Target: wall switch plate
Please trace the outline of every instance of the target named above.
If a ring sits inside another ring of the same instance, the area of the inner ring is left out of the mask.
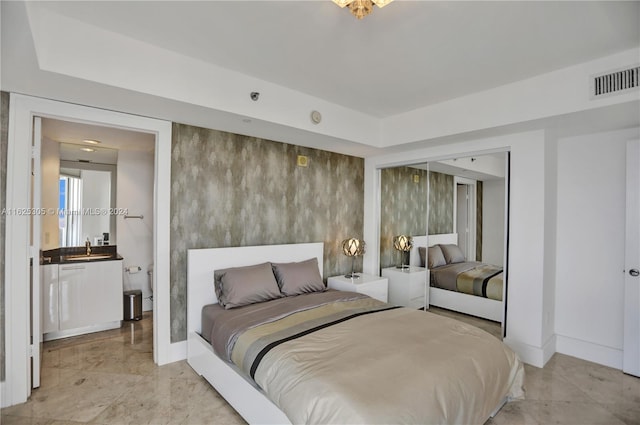
[[[419,183],[420,179],[420,175],[416,174],[414,175],[413,176],[413,182],[415,183]]]

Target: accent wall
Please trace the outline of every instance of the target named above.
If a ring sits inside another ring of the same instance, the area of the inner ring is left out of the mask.
[[[381,170],[381,211],[380,234],[380,267],[385,268],[401,264],[400,253],[393,246],[394,236],[401,235],[413,236],[426,234],[428,174],[426,170],[409,167],[394,167]]]
[[[324,278],[350,271],[351,261],[341,252],[341,241],[348,237],[363,237],[364,160],[360,158],[220,131],[174,123],[172,138],[170,259],[171,311],[171,341],[176,342],[186,340],[186,270],[188,249],[312,242],[324,242]],[[297,166],[298,155],[307,156],[307,166]]]

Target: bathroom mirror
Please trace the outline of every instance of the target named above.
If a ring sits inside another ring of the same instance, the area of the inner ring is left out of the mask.
[[[59,246],[82,246],[88,238],[92,245],[104,243],[104,234],[108,233],[108,244],[115,245],[115,236],[116,216],[111,214],[116,204],[116,165],[100,164],[60,160],[59,209],[70,213],[58,215],[59,237]]]
[[[111,213],[116,204],[117,166],[117,150],[113,149],[68,143],[60,143],[49,138],[43,138],[41,145],[41,180],[42,189],[41,205],[47,213],[41,216],[41,246],[43,250],[74,246],[83,246],[88,237],[92,245],[96,245],[99,239],[104,239],[103,233],[109,233],[109,245],[116,245],[116,216]]]

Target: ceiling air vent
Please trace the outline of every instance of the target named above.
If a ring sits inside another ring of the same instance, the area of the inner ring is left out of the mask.
[[[636,66],[617,71],[595,76],[592,81],[592,97],[598,97],[616,93],[639,87],[640,87],[640,66]]]

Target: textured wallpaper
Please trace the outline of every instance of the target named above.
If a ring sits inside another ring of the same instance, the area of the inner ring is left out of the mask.
[[[453,199],[454,195],[453,184],[453,176],[435,172],[430,172],[429,178],[430,184],[429,203],[430,203],[429,226],[429,234],[445,234],[453,232],[453,224],[454,220],[453,213]]]
[[[341,241],[349,237],[363,237],[364,159],[251,137],[174,123],[172,136],[171,240],[170,278],[171,282],[171,341],[176,342],[186,340],[186,269],[187,249],[311,242],[325,242],[324,278],[350,271],[351,261],[341,253]],[[297,155],[307,155],[308,167],[297,167]],[[361,258],[356,270],[361,270]]]
[[[427,205],[427,181],[430,186],[429,199],[430,204],[429,225],[429,234],[436,234],[451,233],[453,229],[453,176],[435,172],[430,172],[427,180],[427,171],[409,167],[396,167],[381,170],[381,218],[380,241],[380,267],[384,268],[400,264],[399,252],[393,248],[393,237],[400,234],[413,235],[426,235]],[[418,182],[413,179],[417,174]]]
[[[400,261],[399,252],[393,248],[393,238],[398,235],[426,235],[427,205],[427,171],[409,167],[395,167],[381,170],[381,218],[380,241],[380,267],[382,268],[398,265]]]
[[[5,92],[0,92],[0,210],[6,206],[6,175],[7,157],[8,135],[9,107],[9,93]],[[0,381],[5,381],[5,353],[4,328],[5,322],[4,297],[5,293],[4,276],[5,242],[5,215],[0,215],[0,277],[0,316],[0,327],[3,331],[3,335],[0,338]]]

